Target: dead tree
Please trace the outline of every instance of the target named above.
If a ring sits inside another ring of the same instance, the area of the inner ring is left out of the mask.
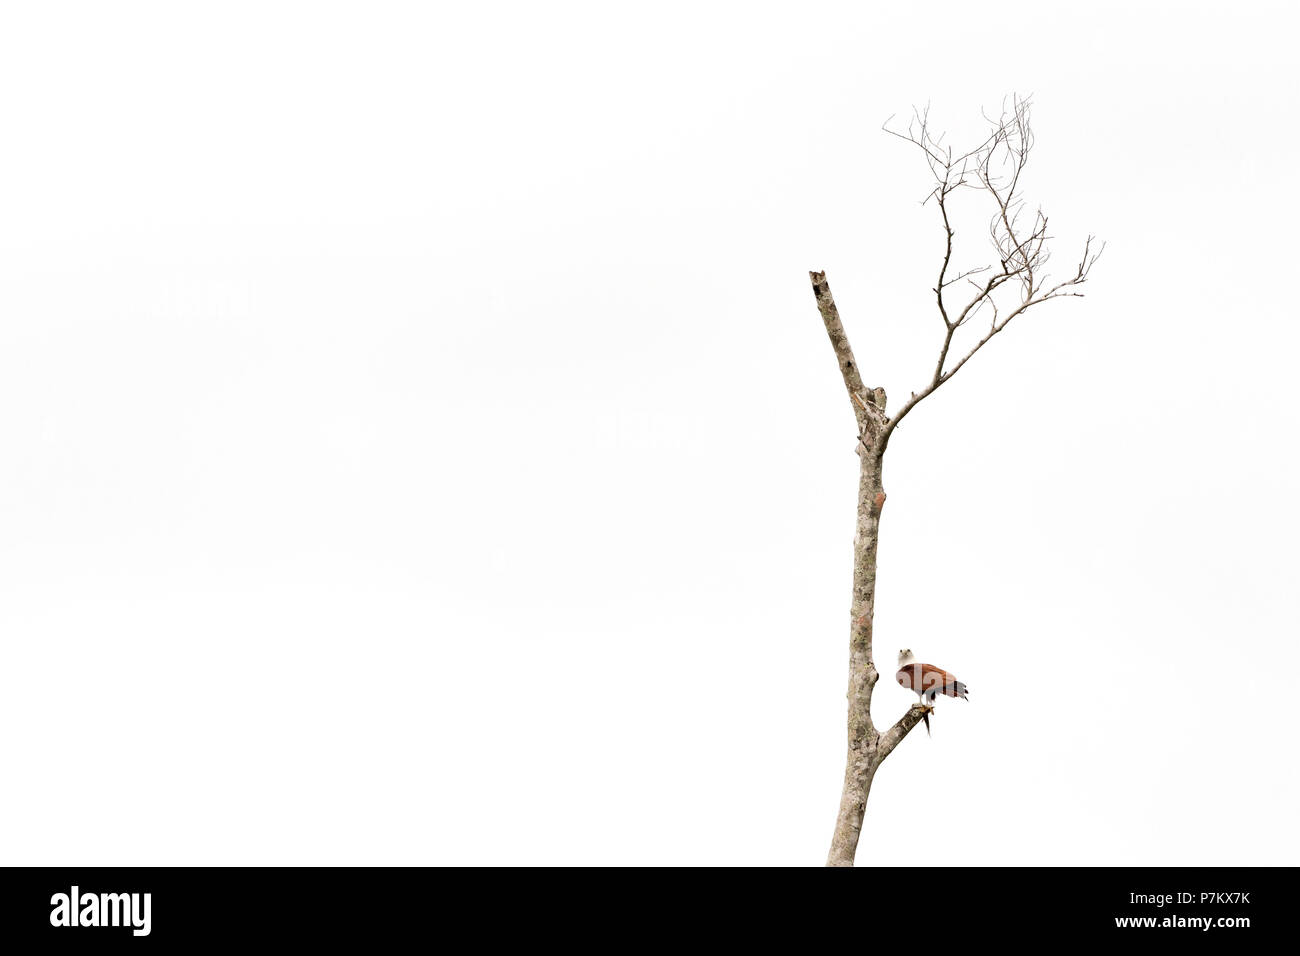
[[[881,763],[922,719],[927,709],[916,703],[889,729],[879,733],[871,718],[871,697],[879,675],[872,658],[873,623],[879,523],[886,499],[882,471],[884,455],[895,429],[918,405],[951,379],[969,360],[1022,313],[1050,299],[1082,295],[1079,291],[1101,251],[1089,236],[1077,265],[1065,278],[1053,282],[1048,275],[1048,220],[1040,208],[1029,217],[1020,191],[1022,175],[1033,144],[1027,99],[1014,98],[997,119],[991,119],[988,138],[967,152],[956,153],[931,134],[927,111],[915,110],[906,132],[884,129],[918,147],[935,179],[925,202],[934,201],[942,224],[944,248],[934,292],[944,333],[932,375],[891,415],[887,414],[885,389],[865,386],[824,272],[810,272],[813,291],[842,374],[857,425],[860,466],[851,611],[846,764],[842,795],[827,866],[853,866],[872,779]],[[973,269],[956,270],[953,264],[954,225],[950,215],[954,194],[967,189],[981,193],[993,208],[989,228],[997,263]],[[982,331],[962,334],[966,326]],[[955,301],[955,287],[964,291]]]

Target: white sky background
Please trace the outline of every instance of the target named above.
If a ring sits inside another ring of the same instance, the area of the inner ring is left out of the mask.
[[[806,275],[826,269],[866,378],[889,389],[891,410],[929,374],[942,331],[931,293],[942,240],[919,154],[879,131],[885,117],[929,100],[936,124],[964,143],[1006,92],[1033,92],[1038,142],[1024,188],[1050,214],[1061,271],[1093,231],[1110,243],[1082,299],[1051,303],[1018,320],[902,426],[888,456],[877,609],[877,723],[893,722],[913,699],[889,679],[901,645],[970,684],[971,702],[940,702],[931,739],[913,733],[876,776],[859,862],[1107,864],[1295,863],[1296,498],[1295,297],[1296,15],[1287,4],[1039,4],[1017,14],[975,5],[474,5],[4,4],[0,30],[0,861],[13,864],[464,863],[821,864],[841,787],[856,456],[853,421]],[[986,261],[985,206],[956,237],[961,262]]]

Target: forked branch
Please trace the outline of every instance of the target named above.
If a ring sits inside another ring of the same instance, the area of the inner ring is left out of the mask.
[[[976,148],[957,154],[932,134],[927,110],[915,110],[906,131],[885,129],[919,148],[935,180],[924,202],[937,201],[944,237],[944,251],[934,292],[944,331],[936,365],[928,381],[902,405],[885,426],[879,447],[882,453],[897,425],[921,402],[946,382],[1015,318],[1035,306],[1052,299],[1083,295],[1076,289],[1084,283],[1104,248],[1088,237],[1076,270],[1065,279],[1052,284],[1045,268],[1050,258],[1048,218],[1039,208],[1024,222],[1026,205],[1020,191],[1022,175],[1034,142],[1027,98],[1014,97],[996,120],[990,119],[990,133]],[[950,196],[963,186],[983,192],[995,205],[988,227],[998,262],[949,276],[955,233],[950,216]],[[954,362],[950,362],[957,331],[983,312],[990,317],[985,332]],[[975,291],[954,314],[944,291],[961,281]],[[1013,299],[997,295],[1004,287],[1017,290]],[[988,273],[981,283],[971,277]]]

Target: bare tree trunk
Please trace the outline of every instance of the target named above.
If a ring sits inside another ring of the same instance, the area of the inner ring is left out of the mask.
[[[845,777],[841,801],[828,862],[831,866],[852,866],[854,860],[868,795],[877,764],[877,735],[871,716],[871,697],[878,675],[872,658],[872,642],[879,519],[885,498],[881,478],[880,461],[873,446],[864,442],[859,445],[861,460],[857,523],[854,545],[854,569],[851,611],[849,684],[847,689],[848,709],[848,734]]]
[[[854,550],[853,589],[851,607],[846,767],[841,801],[827,866],[853,866],[867,800],[875,770],[893,748],[922,718],[925,708],[915,705],[883,737],[877,732],[871,717],[871,696],[879,675],[873,661],[872,644],[879,523],[886,497],[882,475],[884,440],[889,423],[885,410],[886,396],[883,388],[867,389],[863,383],[824,273],[809,273],[820,311],[832,342],[858,423],[860,470]]]

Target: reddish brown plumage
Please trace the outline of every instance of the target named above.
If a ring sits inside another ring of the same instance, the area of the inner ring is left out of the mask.
[[[917,662],[901,666],[896,675],[897,682],[905,688],[932,699],[939,694],[968,700],[966,686],[953,675],[936,666]]]

